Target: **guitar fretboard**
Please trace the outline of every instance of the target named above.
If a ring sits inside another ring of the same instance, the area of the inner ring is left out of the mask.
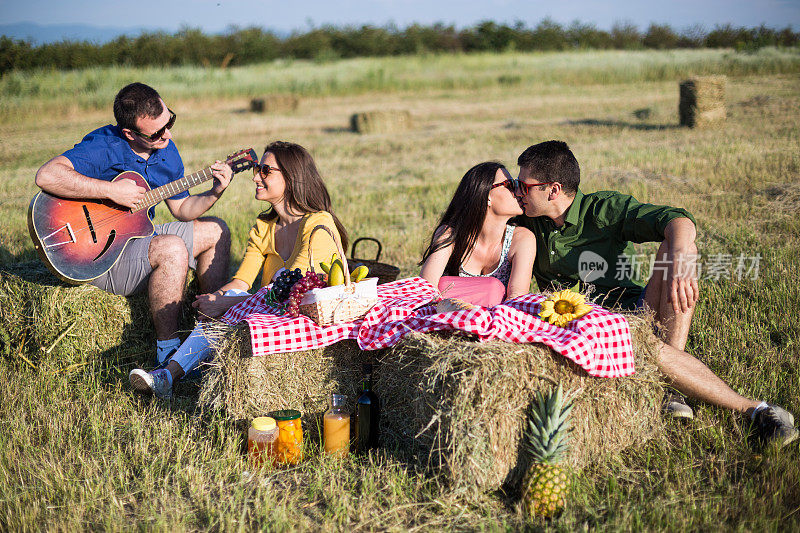
[[[201,170],[185,176],[179,179],[159,187],[146,192],[143,198],[131,212],[136,212],[141,210],[148,209],[164,200],[213,178],[211,167],[207,167]]]

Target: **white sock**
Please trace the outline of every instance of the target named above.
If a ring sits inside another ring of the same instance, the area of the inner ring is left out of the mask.
[[[756,413],[764,409],[769,407],[769,406],[766,402],[762,401],[761,401],[757,407],[756,405],[756,407],[751,414],[751,420],[754,420]]]

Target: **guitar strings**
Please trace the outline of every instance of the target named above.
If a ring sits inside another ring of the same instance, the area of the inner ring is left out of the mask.
[[[115,222],[119,219],[134,214],[134,211],[129,210],[125,211],[120,210],[105,218],[100,218],[96,220],[92,220],[92,225],[95,229],[100,228]],[[92,231],[89,227],[83,227],[72,231],[76,235]],[[187,176],[187,178],[191,178],[205,172],[206,170],[210,170],[210,166]],[[185,191],[194,186],[199,185],[202,181],[182,189],[173,194],[178,194]],[[156,203],[141,209],[148,209],[156,205],[167,198],[161,198]],[[161,187],[154,189],[149,189],[145,194],[157,191],[162,188]],[[117,235],[132,235],[135,233],[119,233]],[[113,207],[104,206],[109,209],[113,209]],[[162,187],[168,187],[171,184],[168,184]]]
[[[120,210],[110,216],[92,221],[92,225],[95,230],[117,221],[119,219],[134,214],[133,210],[123,211]],[[186,185],[172,195],[178,194],[198,185],[204,181],[210,179],[205,172],[213,172],[210,166],[183,177],[186,179],[190,178],[194,180],[202,174],[204,179],[192,185]],[[229,165],[237,163],[238,158],[248,159],[247,153],[240,156],[235,154],[235,157],[230,157],[226,161]],[[145,195],[168,188],[173,182],[154,189],[148,189]],[[92,228],[86,227],[73,230],[74,235],[90,232]],[[160,198],[157,202],[143,209],[148,209],[156,205],[167,198]],[[234,175],[239,172],[252,168],[252,165],[238,170],[234,170]],[[118,233],[119,236],[136,235],[130,231],[129,233]],[[158,196],[161,196],[161,191]]]

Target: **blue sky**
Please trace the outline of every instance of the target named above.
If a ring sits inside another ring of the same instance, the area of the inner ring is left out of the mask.
[[[280,0],[138,0],[134,1],[108,0],[0,0],[0,24],[5,25],[23,22],[33,22],[41,25],[62,24],[82,24],[102,27],[159,29],[174,31],[182,26],[198,27],[207,32],[223,31],[231,25],[247,26],[254,25],[282,32],[308,29],[310,25],[386,24],[392,22],[401,27],[417,22],[423,24],[442,22],[460,27],[470,26],[481,20],[504,22],[523,21],[531,27],[546,16],[565,24],[579,20],[608,30],[615,21],[629,21],[644,29],[652,22],[667,23],[679,30],[698,23],[710,30],[714,25],[729,23],[739,26],[757,26],[761,24],[782,28],[790,24],[796,32],[800,27],[800,0],[666,0],[655,2],[636,0],[559,0],[546,2],[538,0],[490,0],[479,2],[448,0]]]

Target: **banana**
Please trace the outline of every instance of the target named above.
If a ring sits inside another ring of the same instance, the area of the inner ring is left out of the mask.
[[[364,279],[369,274],[369,269],[364,265],[359,265],[351,274],[351,280],[354,282],[358,282]]]
[[[320,262],[320,266],[323,271],[328,275],[331,267],[331,264],[327,262]]]
[[[330,269],[328,275],[328,285],[331,286],[341,285],[344,284],[344,274],[342,262],[337,259],[331,264]]]

